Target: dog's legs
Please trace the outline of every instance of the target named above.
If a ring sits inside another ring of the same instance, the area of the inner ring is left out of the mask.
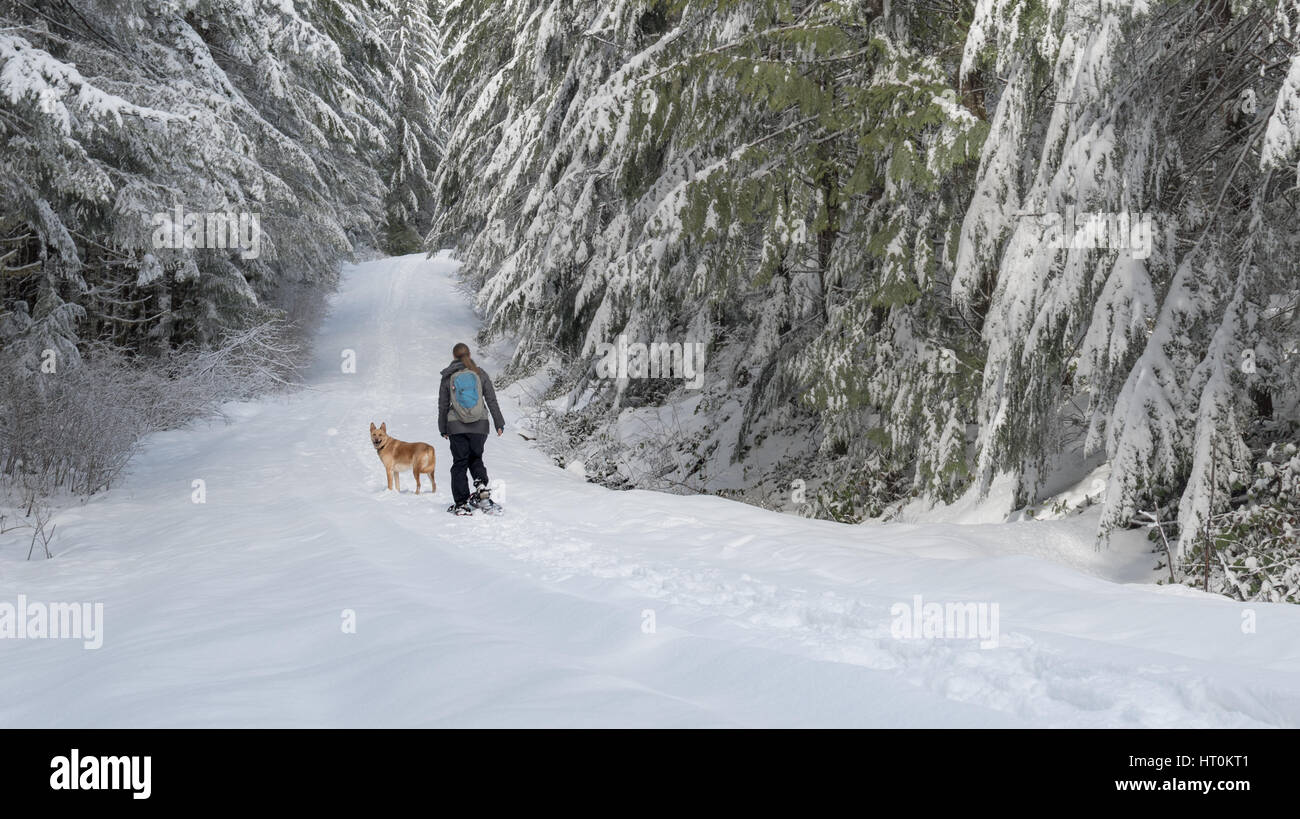
[[[413,468],[413,472],[416,485],[416,495],[420,494],[421,483],[420,478],[420,474],[418,466]]]
[[[393,488],[393,472],[386,467],[387,489],[391,491]]]
[[[396,469],[391,472],[394,489],[400,494],[400,475]]]

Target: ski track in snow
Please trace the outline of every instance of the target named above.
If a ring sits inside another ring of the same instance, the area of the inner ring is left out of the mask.
[[[1300,727],[1300,607],[1235,602],[1180,587],[1117,583],[1044,558],[1062,522],[969,527],[919,524],[850,527],[762,510],[718,498],[604,490],[558,468],[515,433],[519,413],[510,389],[500,391],[508,432],[488,440],[486,460],[508,514],[459,519],[444,512],[450,500],[449,451],[436,432],[437,375],[456,340],[474,341],[478,320],[455,284],[453,261],[412,256],[350,265],[319,337],[309,388],[283,398],[226,407],[228,419],[154,436],[119,487],[57,517],[56,560],[25,562],[21,540],[0,537],[0,600],[104,602],[104,646],[92,651],[71,640],[0,640],[0,726],[616,726],[946,726]],[[917,594],[929,602],[988,602],[1000,605],[1001,645],[986,650],[967,640],[899,640],[891,637],[891,606]],[[390,493],[366,432],[372,419],[401,440],[428,440],[438,449],[438,492],[416,496],[410,474]],[[1242,610],[1255,611],[1257,633],[1242,633]],[[356,351],[357,373],[342,373],[344,350]],[[356,634],[340,628],[345,608],[356,612]],[[206,503],[190,500],[196,478],[205,481]],[[655,633],[642,632],[644,611],[654,610]],[[495,374],[501,361],[475,356]]]

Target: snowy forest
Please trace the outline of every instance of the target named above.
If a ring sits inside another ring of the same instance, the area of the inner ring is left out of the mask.
[[[356,2],[6,1],[0,4],[0,255],[0,378],[4,382],[0,472],[22,485],[25,502],[59,487],[89,494],[104,488],[117,476],[144,435],[211,412],[219,402],[286,384],[343,259],[365,248],[418,249],[432,209],[429,181],[443,143],[433,71],[442,63],[435,7],[415,0]]]
[[[180,426],[226,400],[292,383],[297,359],[347,258],[452,248],[486,322],[478,342],[507,350],[510,364],[499,380],[532,390],[530,436],[558,461],[607,486],[714,494],[851,523],[889,519],[918,504],[999,503],[1003,514],[1096,514],[1098,549],[1117,531],[1144,530],[1167,577],[1246,600],[1300,602],[1300,3],[1296,0],[296,0],[0,0],[0,471],[29,501],[60,490],[91,495],[112,483],[145,433]],[[607,377],[600,351],[616,339],[701,345],[706,354],[698,386],[673,378]],[[235,244],[191,241],[189,214],[248,214]]]

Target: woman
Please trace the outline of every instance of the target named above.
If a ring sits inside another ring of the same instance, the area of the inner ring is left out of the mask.
[[[447,510],[458,515],[472,515],[474,507],[489,512],[499,511],[499,506],[491,500],[488,475],[482,459],[484,447],[489,432],[488,417],[489,410],[498,437],[504,432],[504,422],[491,380],[474,362],[467,344],[459,343],[452,348],[453,362],[441,372],[438,421],[440,435],[449,441],[452,455],[451,478],[453,503]],[[467,469],[474,478],[475,492],[470,493],[466,476]]]

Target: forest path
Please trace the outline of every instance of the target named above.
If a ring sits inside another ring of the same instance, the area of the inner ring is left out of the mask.
[[[0,601],[102,602],[103,646],[89,651],[76,640],[0,639],[0,726],[1015,726],[1300,726],[1300,606],[1240,604],[1177,587],[1114,583],[1035,556],[996,554],[955,526],[845,526],[776,513],[720,499],[605,490],[558,468],[513,431],[519,412],[509,389],[500,396],[511,430],[488,441],[486,459],[509,513],[499,518],[448,516],[450,452],[435,430],[437,378],[455,341],[473,342],[478,320],[455,284],[455,262],[412,255],[349,266],[318,340],[308,388],[290,396],[227,407],[228,419],[153,436],[121,486],[59,516],[54,560],[25,562],[25,543],[0,539]],[[989,649],[970,639],[898,640],[890,634],[895,605],[926,601],[998,604],[999,640]],[[438,493],[416,496],[408,475],[400,493],[389,492],[366,430],[373,419],[401,439],[431,441],[438,449]],[[1005,526],[1008,539],[1053,531]],[[1245,610],[1254,611],[1256,632],[1242,632]],[[342,371],[347,350],[355,354],[356,373]],[[479,362],[496,373],[501,363],[484,354]],[[201,479],[206,502],[193,502]]]

